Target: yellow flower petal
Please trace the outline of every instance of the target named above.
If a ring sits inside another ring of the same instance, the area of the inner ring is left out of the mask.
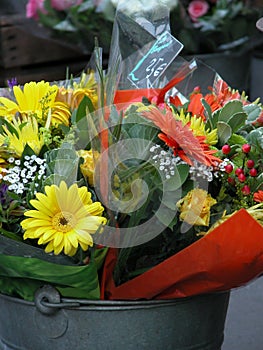
[[[87,250],[89,246],[93,246],[92,234],[96,232],[100,226],[106,224],[107,220],[101,216],[104,209],[100,202],[91,203],[91,195],[88,191],[87,187],[78,188],[77,183],[68,187],[66,183],[62,181],[59,186],[53,185],[49,186],[45,186],[45,194],[41,193],[37,193],[35,198],[30,202],[35,209],[26,211],[24,216],[28,217],[22,221],[21,225],[24,230],[24,239],[38,239],[38,244],[46,244],[45,252],[54,252],[54,254],[60,254],[63,250],[65,254],[72,256],[75,254],[79,245],[83,249]]]

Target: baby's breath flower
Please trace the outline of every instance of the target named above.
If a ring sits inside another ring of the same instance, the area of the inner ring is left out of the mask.
[[[192,179],[192,180],[197,181],[199,180],[197,179],[203,179],[209,181],[207,182],[211,182],[213,181],[214,173],[214,169],[212,166],[208,166],[204,164],[202,164],[195,160],[193,160],[193,166],[190,167],[189,172]]]
[[[174,155],[170,149],[167,151],[161,149],[160,145],[156,144],[150,148],[150,152],[153,153],[152,159],[156,165],[157,165],[160,171],[163,172],[166,179],[170,179],[171,177],[175,175],[175,169],[176,165],[186,163],[182,161],[181,158],[174,156]]]
[[[45,160],[40,158],[35,155],[26,156],[24,164],[21,164],[20,160],[15,162],[16,166],[6,169],[5,174],[2,178],[4,182],[9,183],[8,190],[17,194],[22,194],[29,188],[29,184],[33,182],[31,181],[41,180],[45,178]],[[37,181],[34,185],[38,185]],[[11,163],[12,165],[12,158]]]

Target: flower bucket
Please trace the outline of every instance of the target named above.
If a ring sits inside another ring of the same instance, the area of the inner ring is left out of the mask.
[[[53,287],[48,287],[46,291],[43,287],[36,294],[35,303],[3,295],[0,296],[0,337],[1,349],[9,350],[13,349],[26,350],[66,350],[71,349],[80,350],[92,348],[94,350],[124,350],[142,349],[167,350],[220,350],[224,336],[224,327],[230,292],[224,292],[199,295],[194,297],[171,300],[125,301],[112,301],[76,299],[60,299],[59,295]]]

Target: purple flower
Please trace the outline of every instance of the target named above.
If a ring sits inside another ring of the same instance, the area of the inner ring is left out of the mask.
[[[17,78],[13,78],[15,77],[11,78],[10,80],[7,80],[8,87],[11,89],[13,89],[14,86],[17,85]]]
[[[6,193],[8,189],[8,185],[4,183],[3,182],[0,186],[0,203],[3,204],[6,202]]]

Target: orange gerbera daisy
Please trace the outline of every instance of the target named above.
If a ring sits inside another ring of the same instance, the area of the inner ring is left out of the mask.
[[[204,115],[205,110],[201,100],[204,99],[210,107],[212,112],[213,112],[223,107],[227,102],[235,99],[242,100],[241,96],[238,91],[233,90],[228,86],[229,85],[220,78],[216,83],[214,88],[210,88],[212,92],[205,95],[202,94],[198,88],[190,95],[190,101],[186,112],[191,112],[193,115],[200,116],[205,120],[206,118],[205,113]],[[243,103],[245,104],[247,103],[244,98]]]
[[[263,202],[263,191],[261,190],[257,191],[259,192],[255,192],[253,198],[255,202]]]
[[[206,117],[204,113],[205,111],[204,107],[201,101],[203,99],[207,102],[213,112],[220,108],[221,108],[221,106],[216,96],[212,94],[208,94],[204,96],[203,95],[202,93],[193,93],[190,97],[190,102],[187,109],[187,112],[191,112],[192,114],[197,116],[201,116],[203,120],[206,120]]]
[[[179,157],[186,162],[191,165],[193,165],[193,161],[194,159],[201,163],[209,166],[214,164],[216,162],[218,163],[222,161],[214,156],[215,151],[210,149],[208,144],[205,143],[205,136],[194,136],[193,132],[188,126],[183,124],[180,120],[176,120],[173,115],[172,111],[168,110],[162,112],[156,108],[151,108],[151,109],[142,113],[144,117],[152,121],[162,132],[158,135],[160,139],[166,143],[168,147],[172,148],[175,155]]]

